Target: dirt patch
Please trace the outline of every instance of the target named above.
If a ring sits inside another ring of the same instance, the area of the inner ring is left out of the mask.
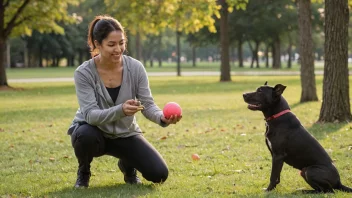
[[[0,86],[0,91],[22,91],[25,89],[21,88],[16,88],[9,86]]]

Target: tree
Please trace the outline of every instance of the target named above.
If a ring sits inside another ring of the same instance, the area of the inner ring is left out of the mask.
[[[221,70],[220,81],[231,81],[230,67],[229,50],[229,43],[228,24],[228,14],[229,14],[227,1],[223,0],[220,0],[219,2],[221,6],[220,15],[221,15],[220,20],[220,36],[221,56]]]
[[[245,9],[248,0],[217,0],[218,4],[221,6],[220,15],[220,36],[221,58],[221,72],[220,81],[231,81],[230,67],[229,50],[229,42],[228,21],[228,16],[230,12],[232,12],[234,6],[236,6],[236,9]]]
[[[216,32],[216,29],[214,25],[215,21],[213,17],[214,15],[219,16],[219,8],[215,1],[211,0],[198,1],[188,0],[168,0],[165,9],[169,7],[175,9],[170,14],[168,18],[168,27],[176,31],[177,49],[176,48],[177,54],[177,75],[181,77],[180,52],[180,36],[184,33],[188,34],[189,33],[194,33],[200,31],[204,27],[208,27],[209,32]]]
[[[323,87],[323,99],[319,119],[320,122],[336,122],[349,121],[352,119],[350,107],[349,88],[348,55],[348,35],[349,15],[348,0],[342,0],[338,1],[332,0],[325,0],[325,43],[324,47],[325,55]]]
[[[313,44],[312,33],[311,4],[310,0],[297,0],[298,7],[298,11],[299,41],[300,62],[301,64],[300,70],[301,80],[301,85],[302,89],[300,102],[314,101],[318,100],[316,88],[314,68],[314,59]]]
[[[73,17],[67,14],[67,6],[71,4],[73,5],[77,5],[79,0],[62,0],[58,1],[46,0],[0,0],[0,87],[4,86],[8,87],[6,72],[4,62],[4,48],[6,41],[10,36],[29,35],[31,34],[32,30],[37,30],[41,32],[55,32],[63,34],[64,32],[63,28],[57,24],[58,21],[65,22],[73,21]]]

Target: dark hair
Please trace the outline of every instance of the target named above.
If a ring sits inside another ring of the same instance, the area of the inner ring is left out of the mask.
[[[119,21],[118,21],[112,17],[107,15],[98,15],[90,22],[89,26],[88,35],[88,39],[87,41],[90,48],[90,51],[93,58],[97,53],[96,50],[95,52],[96,47],[94,43],[95,39],[100,45],[104,39],[108,36],[110,32],[115,31],[120,31],[123,33],[127,44],[127,37],[123,27],[122,26]]]

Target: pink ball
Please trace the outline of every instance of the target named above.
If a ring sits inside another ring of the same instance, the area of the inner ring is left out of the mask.
[[[166,104],[163,109],[163,113],[165,118],[169,119],[171,115],[175,115],[180,116],[182,115],[182,110],[180,106],[181,105],[179,105],[175,102],[170,102]]]

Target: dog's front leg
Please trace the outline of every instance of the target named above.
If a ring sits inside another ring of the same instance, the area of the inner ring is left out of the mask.
[[[271,172],[270,183],[266,190],[266,191],[270,191],[274,189],[276,186],[276,185],[280,183],[280,174],[283,166],[284,160],[285,155],[283,154],[277,154],[273,153],[272,160],[272,167]]]

